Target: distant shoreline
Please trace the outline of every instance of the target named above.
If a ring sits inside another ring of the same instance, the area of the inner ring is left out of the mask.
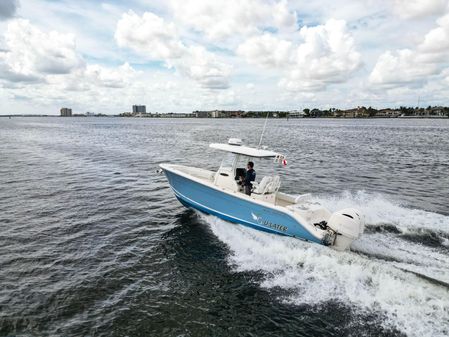
[[[223,120],[258,119],[262,119],[267,118],[262,116],[258,117],[199,117],[191,116],[185,117],[165,116],[161,116],[162,114],[156,117],[147,117],[125,116],[112,115],[92,116],[71,116],[49,115],[25,115],[16,114],[12,115],[0,115],[0,118],[19,118],[40,117],[61,118],[65,119],[80,118],[87,118],[91,119],[96,118],[119,118],[142,119],[196,119],[203,120],[208,119],[219,120],[219,119]],[[449,116],[401,116],[393,117],[383,116],[361,117],[332,117],[328,116],[322,117],[275,117],[269,116],[268,119],[297,120],[304,119],[308,120],[317,119],[345,120],[352,119],[449,119]]]
[[[247,110],[195,110],[191,112],[172,112],[160,113],[156,111],[146,112],[146,105],[132,105],[132,112],[126,112],[113,114],[109,114],[89,112],[78,112],[66,107],[60,109],[60,115],[50,114],[8,114],[0,116],[9,118],[16,117],[63,117],[67,118],[74,117],[112,117],[135,118],[173,118],[226,119],[233,119],[240,118],[244,119],[259,118],[287,119],[318,118],[341,119],[401,118],[418,119],[442,119],[449,118],[449,107],[444,106],[412,107],[402,106],[398,108],[386,108],[378,109],[370,107],[360,106],[354,108],[341,110],[336,108],[323,109],[313,108],[314,109],[305,108],[301,110]]]

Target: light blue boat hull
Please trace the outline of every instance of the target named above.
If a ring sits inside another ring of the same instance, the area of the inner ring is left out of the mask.
[[[314,236],[292,216],[287,213],[274,208],[267,207],[251,201],[229,194],[187,178],[169,170],[165,169],[164,171],[171,186],[178,200],[184,205],[215,216],[230,222],[242,224],[259,230],[293,237],[322,244],[324,244],[322,240]]]

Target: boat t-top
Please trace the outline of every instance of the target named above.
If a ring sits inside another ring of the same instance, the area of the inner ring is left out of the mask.
[[[201,168],[172,164],[160,164],[176,197],[183,205],[218,217],[230,222],[241,224],[260,230],[288,236],[329,246],[341,251],[349,249],[351,243],[363,233],[364,227],[364,220],[362,215],[358,210],[350,208],[332,213],[317,202],[314,202],[309,194],[303,194],[293,195],[280,192],[281,182],[279,175],[267,175],[258,181],[253,182],[251,194],[247,195],[239,182],[241,176],[246,173],[242,163],[254,158],[271,160],[275,166],[286,162],[285,155],[263,148],[254,148],[243,145],[241,140],[236,138],[230,138],[227,144],[210,143],[211,148],[225,152],[227,155],[216,172]]]

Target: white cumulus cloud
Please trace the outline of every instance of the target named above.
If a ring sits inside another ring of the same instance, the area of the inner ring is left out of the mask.
[[[401,49],[394,51],[386,51],[380,55],[369,77],[370,83],[383,86],[393,86],[406,84],[413,87],[422,85],[428,81],[429,76],[437,75],[449,66],[449,14],[447,14],[436,21],[437,27],[432,29],[423,37],[422,42],[418,44],[415,48]]]
[[[300,43],[294,45],[291,41],[283,40],[274,35],[266,33],[260,36],[252,37],[241,44],[237,50],[238,54],[244,56],[248,62],[266,67],[275,67],[284,68],[284,76],[280,83],[282,87],[293,91],[323,89],[327,84],[345,81],[361,64],[361,54],[356,50],[354,40],[347,29],[345,21],[341,20],[330,19],[323,25],[311,27],[304,26],[299,32]]]
[[[153,60],[159,60],[164,61],[167,65],[175,67],[180,73],[198,82],[201,87],[209,89],[225,89],[229,87],[229,78],[231,67],[219,60],[217,56],[207,50],[203,46],[185,45],[181,40],[176,31],[174,24],[166,21],[153,13],[147,12],[140,16],[131,11],[123,14],[117,25],[115,36],[117,42],[119,46],[129,48]]]
[[[286,0],[278,1],[273,1],[247,0],[243,1],[235,0],[217,0],[213,1],[205,0],[172,0],[171,2],[175,18],[181,23],[203,33],[211,40],[219,41],[225,38],[243,35],[243,36],[256,33],[265,28],[270,27],[281,30],[291,30],[296,28],[297,17],[296,12],[289,9]]]
[[[237,50],[237,54],[243,57],[250,63],[267,67],[280,67],[285,66],[292,61],[291,60],[293,51],[293,44],[289,41],[283,40],[272,34],[268,33],[261,34],[263,35],[251,37],[238,46]]]
[[[296,51],[295,69],[299,72],[299,80],[305,77],[306,80],[312,81],[317,80],[331,83],[334,82],[341,82],[360,66],[361,62],[361,55],[356,49],[354,39],[347,29],[346,22],[342,20],[330,19],[326,24],[314,27],[302,27],[300,34],[304,40],[304,43],[300,44]]]
[[[426,34],[422,43],[419,48],[422,52],[433,53],[442,53],[449,51],[449,14],[448,14],[436,20],[437,27],[431,30]]]
[[[150,12],[145,12],[141,17],[131,10],[127,13],[124,13],[118,22],[115,34],[115,38],[119,47],[126,47],[134,49],[145,55],[151,59],[173,59],[181,57],[185,52],[185,47],[180,41],[174,24],[167,22],[162,18]]]
[[[209,52],[202,46],[197,46],[195,47],[189,47],[183,59],[179,61],[175,60],[174,63],[176,67],[181,73],[198,82],[202,87],[212,89],[226,89],[230,86],[228,80],[232,67],[222,62],[213,54]]]
[[[13,81],[24,81],[41,77],[47,74],[66,74],[71,72],[76,69],[84,66],[84,62],[76,50],[75,39],[73,35],[69,34],[63,34],[56,31],[43,32],[35,27],[27,20],[22,19],[18,19],[10,22],[7,27],[4,38],[5,44],[2,52],[0,52],[0,71],[3,71],[4,78]]]
[[[447,8],[448,4],[448,0],[395,0],[395,9],[397,13],[401,16],[405,18],[418,18],[430,15],[436,15],[441,13]]]
[[[19,91],[23,100],[43,105],[56,104],[88,104],[118,100],[119,96],[123,97],[125,90],[136,90],[135,80],[137,73],[127,62],[117,67],[108,67],[96,64],[88,64],[76,49],[75,36],[55,31],[46,32],[33,25],[28,21],[23,19],[14,19],[8,22],[3,38],[0,53],[0,86],[14,98]],[[120,95],[112,94],[110,90],[114,90],[120,87]]]
[[[403,49],[395,52],[387,51],[380,56],[369,78],[370,82],[376,84],[383,84],[386,86],[393,86],[405,83],[412,83],[413,85],[417,85],[421,79],[435,72],[437,69],[434,64],[425,62],[420,62],[419,56],[413,51],[409,49]]]

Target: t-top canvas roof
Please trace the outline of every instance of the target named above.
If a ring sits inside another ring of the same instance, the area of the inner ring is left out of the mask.
[[[245,146],[235,145],[216,143],[212,143],[209,147],[219,150],[252,157],[263,158],[271,158],[282,155],[272,151],[261,149],[253,148]]]

